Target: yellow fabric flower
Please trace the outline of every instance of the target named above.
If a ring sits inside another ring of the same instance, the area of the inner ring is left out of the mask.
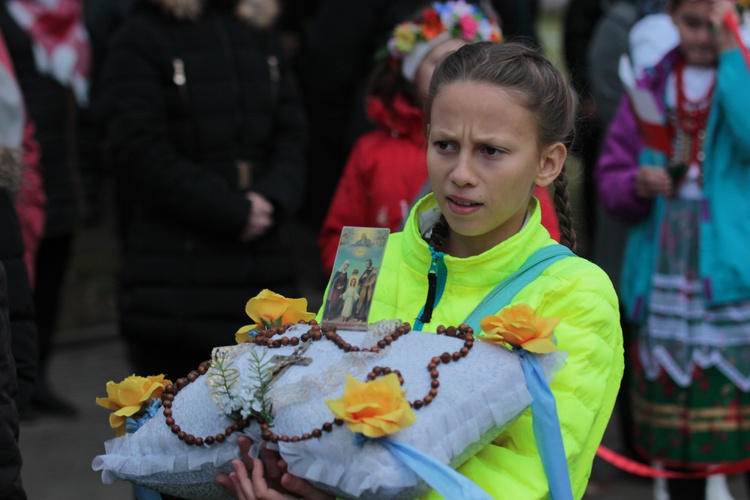
[[[126,434],[125,425],[126,419],[141,410],[143,404],[154,398],[160,397],[166,385],[173,383],[162,375],[143,377],[133,375],[118,383],[110,381],[106,384],[107,398],[96,398],[96,403],[105,408],[116,411],[110,415],[109,422],[111,427],[115,429],[118,437]]]
[[[497,316],[488,316],[480,321],[480,326],[487,336],[482,337],[481,341],[499,344],[510,344],[515,347],[521,347],[527,351],[537,353],[549,353],[557,349],[552,336],[553,329],[559,324],[561,318],[545,318],[536,316],[535,311],[528,304],[516,304],[505,308],[499,312]]]
[[[396,28],[394,32],[394,42],[397,50],[403,53],[407,53],[412,50],[416,42],[416,34],[410,23],[403,23]]]
[[[352,432],[361,433],[370,438],[379,438],[396,432],[410,425],[415,422],[416,416],[405,397],[396,374],[392,373],[381,378],[367,382],[361,382],[350,375],[346,378],[344,395],[338,399],[325,401],[335,417],[344,420]]]
[[[245,310],[247,314],[255,323],[241,327],[235,334],[235,339],[238,344],[249,340],[248,332],[261,327],[267,328],[272,325],[280,326],[285,324],[296,323],[301,320],[308,321],[315,317],[315,313],[307,312],[307,298],[290,299],[264,288],[258,295],[247,302]]]

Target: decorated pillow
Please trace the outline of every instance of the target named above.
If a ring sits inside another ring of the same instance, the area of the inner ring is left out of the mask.
[[[236,439],[241,432],[250,436],[255,444],[250,452],[256,456],[262,443],[279,451],[290,472],[335,495],[350,498],[416,498],[434,487],[430,477],[445,476],[445,469],[463,481],[469,481],[452,471],[489,443],[533,403],[519,353],[490,342],[475,342],[473,333],[467,326],[440,328],[440,334],[409,331],[409,326],[393,319],[371,325],[368,331],[344,331],[310,322],[280,327],[264,322],[265,330],[241,330],[241,335],[251,334],[251,341],[214,349],[211,361],[173,384],[162,377],[131,377],[120,384],[108,383],[108,398],[101,398],[98,403],[115,411],[109,421],[122,435],[105,443],[106,454],[95,457],[92,468],[101,471],[104,483],[122,480],[188,499],[227,498],[214,476],[231,471],[231,460],[240,457]],[[562,362],[563,353],[539,355],[542,378],[549,378]],[[544,344],[539,352],[554,350],[549,323],[546,339],[533,339]],[[489,339],[502,344],[508,340],[510,333]],[[483,329],[503,329],[490,321]],[[512,322],[523,324],[516,316]]]

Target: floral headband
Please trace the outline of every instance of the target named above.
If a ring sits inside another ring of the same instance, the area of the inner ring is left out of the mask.
[[[403,22],[397,26],[387,44],[387,50],[392,60],[402,61],[402,72],[408,81],[413,81],[420,63],[434,47],[451,38],[457,38],[470,42],[487,41],[498,42],[502,40],[501,30],[495,20],[491,19],[478,7],[461,0],[452,0],[444,2],[436,2],[423,10],[420,18],[416,21]]]

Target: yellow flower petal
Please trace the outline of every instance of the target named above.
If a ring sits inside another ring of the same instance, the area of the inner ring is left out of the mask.
[[[361,433],[373,439],[397,432],[410,425],[416,420],[416,416],[405,397],[396,374],[392,373],[384,377],[368,382],[362,382],[349,375],[345,383],[344,395],[339,399],[325,401],[335,416],[347,422],[349,429],[353,432]]]
[[[500,311],[498,315],[485,317],[480,322],[480,326],[486,335],[482,340],[488,342],[499,344],[505,342],[516,347],[521,347],[532,352],[544,353],[556,350],[552,335],[554,328],[560,323],[560,318],[545,318],[537,316],[534,310],[528,304],[516,304],[507,307]]]

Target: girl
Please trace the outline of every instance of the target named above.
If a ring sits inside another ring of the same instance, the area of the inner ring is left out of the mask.
[[[369,318],[370,322],[388,318],[400,318],[425,331],[436,331],[439,325],[457,325],[464,321],[487,295],[521,267],[538,250],[555,244],[541,224],[539,203],[532,195],[533,187],[554,184],[564,244],[574,246],[575,237],[571,227],[564,166],[574,121],[572,93],[564,77],[536,50],[517,44],[476,43],[464,46],[443,60],[433,74],[426,106],[427,162],[433,193],[422,199],[412,210],[403,232],[390,236]],[[566,363],[550,386],[556,399],[574,498],[582,498],[596,451],[612,411],[623,368],[617,299],[607,276],[592,263],[572,255],[555,262],[518,293],[511,303],[527,303],[539,316],[562,318],[555,331],[559,349],[568,353]],[[547,499],[550,492],[532,431],[532,415],[528,410],[493,442],[457,469],[495,498]],[[236,474],[218,478],[241,498],[268,498],[260,461],[254,461],[252,483],[240,461],[235,461]],[[280,485],[314,499],[310,484],[284,473]],[[268,477],[277,477],[277,463],[269,462]],[[444,284],[434,293],[427,294],[432,282]],[[434,266],[437,276],[429,277]]]
[[[343,293],[342,298],[343,303],[342,307],[341,316],[344,322],[349,320],[353,314],[355,304],[357,301],[358,296],[357,283],[357,279],[353,278],[349,282],[347,290]]]
[[[636,116],[628,100],[623,101],[608,133],[597,172],[599,194],[607,210],[632,225],[624,257],[621,297],[634,332],[631,388],[637,450],[647,459],[681,469],[746,458],[750,447],[750,436],[742,422],[750,406],[750,269],[746,260],[750,252],[750,208],[746,192],[750,177],[750,150],[745,134],[750,128],[750,75],[730,31],[721,24],[726,15],[737,17],[731,1],[671,0],[667,9],[679,32],[680,44],[645,74],[638,86],[649,91],[665,114],[666,147],[656,150],[651,136],[639,135]],[[705,498],[705,479],[669,481],[668,486],[672,499]]]
[[[378,125],[377,129],[362,136],[355,144],[339,183],[318,237],[324,274],[329,275],[332,270],[342,228],[346,226],[387,227],[394,231],[400,230],[414,201],[429,190],[425,158],[422,108],[426,99],[431,76],[436,64],[446,54],[470,42],[502,40],[500,30],[495,21],[487,16],[477,7],[461,0],[434,3],[418,12],[411,20],[397,25],[388,44],[387,57],[376,66],[369,79],[367,106],[368,116]],[[534,192],[545,208],[543,222],[553,236],[559,240],[557,222],[549,193],[542,187]]]

